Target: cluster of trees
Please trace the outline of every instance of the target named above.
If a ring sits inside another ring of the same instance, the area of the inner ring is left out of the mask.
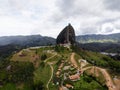
[[[40,83],[35,84],[34,79],[35,75],[34,74],[34,70],[35,72],[36,68],[34,68],[33,63],[29,62],[11,61],[12,60],[10,60],[13,54],[16,53],[22,49],[26,47],[15,45],[7,45],[5,46],[0,46],[0,87],[1,85],[0,90],[8,90],[6,89],[14,90],[18,90],[18,87],[19,85],[23,85],[19,87],[21,87],[21,89],[19,89],[20,90],[42,90],[46,87],[45,86],[43,81],[38,82]],[[40,57],[42,61],[40,65],[42,67],[46,66],[45,65],[43,61],[47,58],[47,54],[43,53]],[[38,54],[39,52],[37,51],[34,53]],[[45,49],[48,50],[48,48]]]
[[[47,59],[47,55],[46,54],[42,54],[41,56],[41,60],[43,60]]]
[[[32,80],[34,68],[33,64],[30,62],[10,62],[11,68],[9,72],[8,70],[8,75],[10,75],[9,80],[10,81],[15,82],[13,83],[22,82],[29,82],[29,84]]]
[[[82,76],[81,77],[80,81],[75,82],[74,85],[74,89],[70,89],[73,90],[108,90],[107,86],[104,86],[100,84],[100,83],[96,81],[94,77],[89,76],[85,74]]]
[[[34,69],[34,67],[32,63],[28,62],[11,62],[11,61],[7,63],[5,61],[3,62],[4,61],[0,62],[0,86],[3,86],[1,87],[0,88],[0,90],[9,90],[7,89],[11,90],[44,90],[45,86],[44,88],[44,84],[41,80],[39,83],[35,84],[33,78],[34,80],[34,73],[33,75]],[[22,85],[21,89],[18,89],[18,86],[22,84],[23,86]]]
[[[3,84],[7,84],[8,82],[17,84],[18,83],[25,83],[29,82],[29,84],[33,82],[33,78],[32,80],[33,76],[34,67],[33,64],[29,62],[12,62],[8,63],[6,66],[6,64],[2,65],[5,67],[1,67],[0,70],[0,82]]]
[[[59,45],[56,45],[55,47],[55,51],[58,52],[64,51],[64,47]]]
[[[65,53],[69,51],[68,48],[64,47],[65,46],[56,45],[55,47],[55,51],[61,53]]]
[[[11,45],[0,46],[0,60],[3,60],[9,57],[16,51],[18,51],[22,49],[24,47],[22,47],[18,45],[14,45],[10,44]]]
[[[112,58],[116,60],[119,60],[120,62],[120,55],[116,55],[114,56],[109,56]]]

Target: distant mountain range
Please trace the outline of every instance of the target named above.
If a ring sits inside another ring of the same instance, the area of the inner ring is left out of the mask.
[[[80,43],[95,43],[93,42],[103,43],[110,42],[115,43],[120,42],[120,33],[116,33],[116,34],[102,35],[98,35],[94,34],[90,35],[81,35],[76,37],[76,41]]]
[[[87,50],[98,52],[102,52],[115,53],[120,53],[120,33],[115,33],[117,34],[102,35],[98,35],[94,34],[90,35],[84,35],[78,36],[76,37],[76,41],[80,43],[78,44],[80,48]]]
[[[0,45],[4,46],[2,45],[14,44],[24,46],[37,46],[50,45],[55,44],[55,39],[51,37],[49,37],[38,35],[31,35],[27,36],[8,36],[0,37]]]
[[[29,46],[27,47],[32,46],[41,46],[48,45],[52,45],[56,44],[56,39],[51,37],[44,36],[38,35],[30,35],[28,36],[8,36],[0,37],[0,46],[12,44],[24,46]],[[120,33],[115,33],[117,34],[103,35],[94,35],[96,34],[88,35],[84,35],[76,36],[76,41],[83,44],[86,43],[107,43],[105,42],[109,43],[107,42],[112,43],[116,43],[120,42]]]

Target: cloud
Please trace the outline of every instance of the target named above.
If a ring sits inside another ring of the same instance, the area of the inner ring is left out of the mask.
[[[78,30],[76,30],[77,34],[77,35],[82,34],[93,34],[98,33],[102,34],[102,33],[104,34],[111,33],[115,32],[117,28],[115,24],[114,23],[118,20],[120,19],[120,12],[118,11],[113,10],[109,8],[109,9],[107,8],[109,4],[109,3],[106,2],[110,0],[93,0],[92,1],[86,0],[59,0],[61,1],[57,1],[56,4],[58,8],[57,14],[53,17],[55,17],[55,22],[63,22],[67,21],[78,25],[76,25]],[[114,2],[115,1],[111,0],[110,1],[111,3],[115,2],[114,3],[118,3],[117,0]],[[107,26],[110,22],[111,24],[108,26]],[[119,31],[120,33],[120,30],[117,30],[117,32]],[[116,25],[119,26],[120,24]]]
[[[107,9],[114,11],[115,10],[116,11],[120,11],[120,7],[119,3],[120,5],[120,0],[104,0],[104,2],[106,6]]]
[[[49,22],[48,20],[49,16],[51,13],[53,9],[52,10],[54,3],[53,5],[50,1],[46,0],[42,1],[38,0],[3,0],[5,1],[0,1],[0,36],[13,35],[22,35],[35,34],[39,34],[46,35],[50,36],[47,30],[50,28],[46,28],[49,26]],[[51,0],[53,1],[55,0]]]
[[[73,0],[75,1],[71,0],[59,0],[61,1],[57,1],[56,3],[58,7],[63,14],[64,15],[67,17],[73,17],[79,15],[79,16],[82,15],[90,15],[88,16],[93,15],[91,16],[98,14],[98,12],[100,12],[102,7],[100,6],[102,6],[102,2],[101,2],[98,0],[92,0],[90,3],[89,0]]]
[[[87,27],[79,28],[82,30],[81,33],[83,35],[88,34],[97,34],[98,32],[98,27],[92,26],[91,27]],[[93,33],[93,32],[94,32],[95,33]]]
[[[34,24],[30,23],[26,21],[24,21],[18,18],[6,16],[2,16],[1,18],[0,16],[0,33],[2,36],[6,36],[7,34],[7,36],[12,35],[27,35],[30,33],[30,29],[31,31],[34,27]]]
[[[114,27],[112,23],[105,23],[104,25],[103,23],[100,33],[103,33],[108,34],[114,31]]]
[[[56,37],[63,28],[69,23],[71,23],[75,29],[76,33],[76,35],[87,34],[105,34],[111,33],[120,32],[120,16],[119,5],[119,0],[90,0],[42,0],[0,0],[0,36],[9,35],[16,35],[21,34],[19,35],[36,34],[40,34],[44,36],[49,36]]]

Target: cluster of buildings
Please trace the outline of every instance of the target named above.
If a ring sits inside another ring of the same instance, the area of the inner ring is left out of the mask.
[[[80,80],[80,76],[83,72],[77,68],[74,67],[72,63],[68,63],[67,60],[65,63],[65,60],[62,60],[58,67],[57,72],[56,70],[55,76],[57,77],[58,81],[57,80],[55,84],[58,85],[62,86],[62,88],[67,88],[65,89],[60,89],[63,90],[69,90],[69,88],[74,88],[74,86],[73,85],[69,83],[65,83],[66,80],[70,80],[68,81],[72,82]],[[66,63],[67,61],[67,65]],[[63,84],[64,82],[64,86]],[[60,79],[61,78],[63,79]]]

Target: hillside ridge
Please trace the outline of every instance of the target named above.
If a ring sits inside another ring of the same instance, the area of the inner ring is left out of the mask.
[[[115,43],[120,42],[119,37],[120,39],[120,33],[116,33],[114,34],[110,34],[106,35],[98,34],[84,35],[82,35],[76,36],[76,40],[80,43],[87,43],[98,42],[102,43],[106,42],[110,42]]]

